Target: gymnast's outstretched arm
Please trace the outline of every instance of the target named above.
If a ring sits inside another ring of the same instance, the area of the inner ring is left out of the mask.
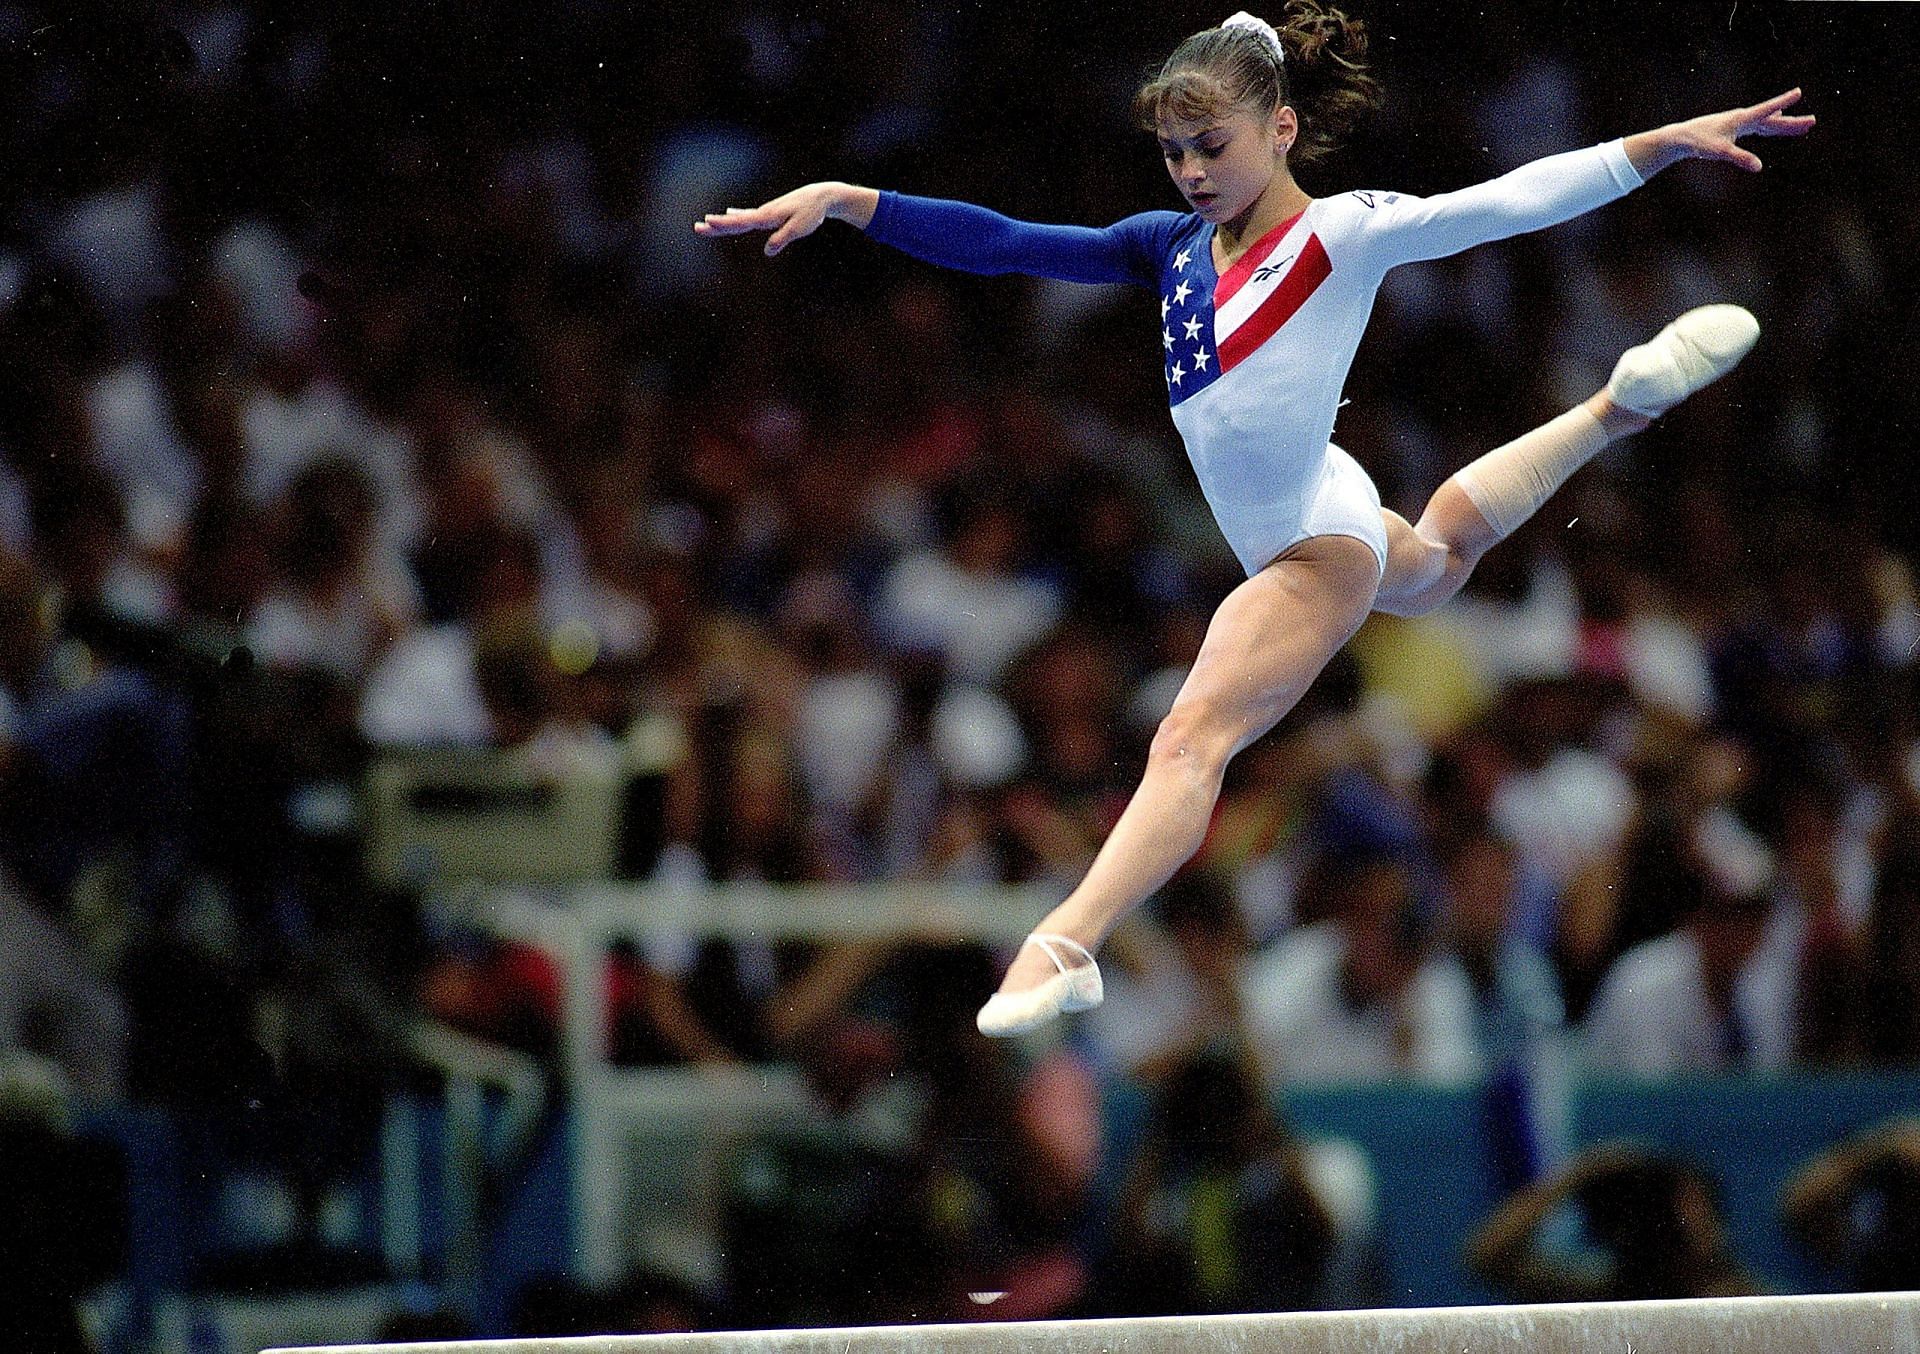
[[[1753,172],[1762,168],[1758,156],[1736,143],[1744,136],[1802,136],[1814,126],[1813,116],[1790,116],[1784,111],[1800,100],[1800,91],[1795,89],[1758,104],[1678,122],[1591,148],[1542,158],[1487,182],[1430,197],[1374,192],[1347,194],[1338,200],[1350,219],[1348,257],[1382,271],[1405,262],[1443,257],[1486,242],[1558,224],[1622,196],[1668,166],[1688,158],[1719,160]]]
[[[1180,219],[1175,212],[1144,212],[1105,227],[1029,223],[968,203],[887,192],[836,182],[805,185],[755,208],[733,208],[708,215],[693,225],[698,235],[722,236],[762,230],[771,232],[764,251],[771,256],[832,218],[841,220],[914,257],[948,268],[989,275],[1017,273],[1075,282],[1152,284],[1162,236]]]

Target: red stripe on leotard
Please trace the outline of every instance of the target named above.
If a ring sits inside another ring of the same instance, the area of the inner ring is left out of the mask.
[[[1330,274],[1330,261],[1317,236],[1310,234],[1301,251],[1300,257],[1272,293],[1229,335],[1218,344],[1222,372],[1230,370],[1255,350],[1290,319]]]
[[[1288,229],[1294,225],[1304,213],[1304,209],[1274,227],[1264,235],[1220,276],[1215,289],[1214,301],[1216,309],[1226,303],[1245,283],[1276,247]]]

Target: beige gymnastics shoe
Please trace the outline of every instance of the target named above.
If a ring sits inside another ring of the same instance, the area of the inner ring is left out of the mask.
[[[1757,340],[1760,328],[1754,316],[1741,306],[1722,303],[1691,309],[1675,319],[1648,342],[1628,349],[1620,358],[1606,388],[1614,404],[1650,418],[1659,417],[1681,401],[1727,373],[1741,361]]]

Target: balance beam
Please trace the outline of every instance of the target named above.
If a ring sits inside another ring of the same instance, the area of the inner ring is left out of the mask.
[[[1064,1354],[1265,1354],[1485,1354],[1486,1350],[1555,1354],[1565,1351],[1606,1351],[1617,1354],[1920,1354],[1920,1292],[1607,1303],[1326,1312],[1178,1318],[904,1326],[644,1336],[611,1336],[277,1350],[265,1354],[689,1354],[878,1354],[883,1351],[935,1354],[1004,1354],[1014,1350]]]

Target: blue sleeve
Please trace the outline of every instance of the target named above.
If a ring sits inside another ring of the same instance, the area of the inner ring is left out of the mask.
[[[1133,283],[1150,287],[1157,285],[1159,262],[1179,214],[1165,211],[1136,214],[1106,228],[1026,223],[971,204],[882,191],[867,235],[924,261],[959,270],[990,275],[1017,273],[1081,283]]]

